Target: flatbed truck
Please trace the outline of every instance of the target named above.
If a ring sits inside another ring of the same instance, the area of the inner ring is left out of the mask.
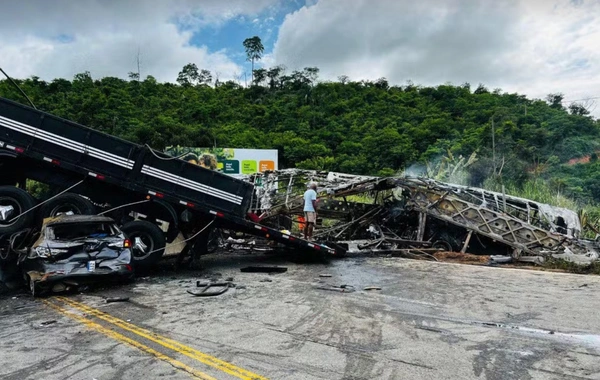
[[[145,145],[135,144],[10,100],[0,97],[0,236],[7,237],[21,230],[39,225],[44,218],[54,216],[62,212],[71,212],[75,214],[92,214],[102,210],[120,224],[124,232],[141,243],[136,245],[134,256],[136,265],[151,265],[157,262],[163,254],[166,243],[173,242],[181,232],[185,238],[199,236],[187,242],[187,248],[193,247],[203,253],[208,231],[203,231],[210,224],[210,228],[221,227],[254,235],[281,243],[287,246],[317,252],[324,255],[342,255],[346,253],[339,247],[332,248],[326,245],[302,239],[272,226],[262,224],[248,211],[255,190],[253,184],[166,155]],[[48,185],[52,189],[70,190],[45,199],[36,199],[25,190],[28,179]]]

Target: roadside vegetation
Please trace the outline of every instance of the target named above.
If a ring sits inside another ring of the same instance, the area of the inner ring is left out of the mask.
[[[583,104],[566,102],[562,94],[551,94],[545,99],[530,99],[523,95],[466,83],[459,85],[443,84],[433,87],[418,86],[408,81],[404,84],[391,84],[384,77],[371,81],[354,81],[343,74],[335,81],[319,81],[319,68],[313,67],[292,71],[280,66],[254,69],[249,83],[221,79],[218,74],[190,63],[183,68],[173,83],[159,83],[151,74],[142,79],[139,73],[130,73],[128,80],[113,77],[95,78],[88,72],[77,74],[71,79],[58,78],[48,81],[35,77],[15,80],[40,109],[137,143],[148,144],[158,150],[170,146],[209,146],[278,149],[280,166],[343,172],[368,175],[426,175],[440,180],[501,191],[502,187],[510,194],[581,211],[590,226],[600,230],[600,209],[594,205],[600,201],[600,164],[596,152],[600,150],[600,122],[591,117]],[[262,56],[262,45],[254,37],[244,42],[250,63],[255,66]],[[25,99],[5,79],[0,84],[0,96],[26,103]]]
[[[600,262],[596,261],[591,263],[592,264],[583,265],[561,259],[550,259],[541,266],[545,269],[552,270],[557,270],[570,273],[581,274],[591,274],[600,275]]]

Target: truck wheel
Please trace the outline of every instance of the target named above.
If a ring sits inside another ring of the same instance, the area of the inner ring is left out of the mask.
[[[125,224],[121,229],[132,242],[133,247],[132,249],[134,265],[141,266],[150,266],[158,262],[164,252],[166,244],[165,236],[162,230],[156,225],[147,221],[136,220]]]
[[[450,234],[446,233],[442,233],[432,245],[432,248],[439,248],[445,251],[455,252],[459,252],[462,247],[461,241],[454,236]]]
[[[62,213],[71,213],[77,215],[92,215],[96,214],[96,207],[87,199],[77,194],[71,193],[65,193],[47,202],[43,205],[40,213],[42,219],[56,216]]]
[[[440,249],[443,251],[447,252],[451,252],[454,250],[453,249],[452,245],[448,242],[444,240],[437,240],[432,244],[432,248]]]
[[[21,214],[35,206],[35,201],[33,197],[24,190],[13,186],[0,186],[0,235],[5,234],[10,234],[31,226],[35,219],[35,213],[31,212],[21,215]],[[16,216],[20,216],[17,219],[13,220]]]

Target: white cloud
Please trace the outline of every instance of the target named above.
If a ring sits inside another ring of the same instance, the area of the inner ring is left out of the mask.
[[[425,85],[434,85],[450,82],[457,84],[468,82],[475,86],[481,82],[492,88],[499,87],[506,91],[518,91],[534,97],[542,97],[551,92],[562,92],[572,99],[600,95],[600,0],[513,0],[503,1],[481,0],[425,0],[421,1],[401,0],[353,0],[350,7],[348,0],[320,0],[309,3],[297,11],[288,15],[280,28],[273,54],[273,61],[293,69],[314,66],[320,67],[323,79],[334,79],[342,73],[355,80],[387,77],[392,83],[401,84],[408,80]]]
[[[67,0],[24,0],[3,5],[3,10],[0,14],[0,66],[14,77],[26,77],[36,75],[48,80],[58,77],[70,78],[77,72],[90,71],[94,77],[111,76],[126,77],[128,72],[136,70],[136,57],[139,48],[142,76],[152,75],[161,81],[174,81],[181,68],[189,62],[195,62],[201,68],[207,68],[220,73],[222,79],[232,78],[235,73],[243,70],[222,51],[209,52],[205,46],[190,46],[192,31],[210,25],[217,25],[233,18],[254,15],[266,7],[273,5],[278,0],[261,0],[249,2],[242,0],[176,0],[172,1],[134,0],[125,1],[111,0],[79,0],[75,2]]]
[[[334,79],[343,74],[353,79],[374,79],[384,76],[397,85],[411,80],[418,84],[435,85],[449,81],[458,84],[469,82],[474,86],[481,82],[489,87],[521,92],[533,97],[542,97],[551,92],[563,92],[568,100],[600,95],[600,0],[421,0],[306,0],[300,9],[287,15],[279,31],[273,52],[265,55],[261,63],[264,67],[282,63],[292,70],[310,66],[320,67],[322,79]],[[139,48],[142,75],[152,75],[161,81],[174,81],[183,65],[190,62],[219,73],[222,80],[248,70],[239,66],[225,50],[216,52],[189,44],[192,32],[208,26],[216,27],[232,20],[257,20],[265,45],[269,43],[271,31],[277,30],[273,17],[282,0],[127,0],[22,0],[4,3],[0,15],[0,66],[16,77],[36,75],[48,80],[58,77],[70,78],[76,73],[89,70],[94,77],[111,76],[126,77],[128,72],[136,70],[136,56]]]

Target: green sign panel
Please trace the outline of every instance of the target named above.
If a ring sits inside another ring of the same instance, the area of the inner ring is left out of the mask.
[[[239,174],[240,172],[240,164],[238,160],[227,160],[223,161],[223,173],[228,174]]]
[[[257,162],[254,160],[243,160],[242,163],[242,174],[253,174],[257,172]]]

